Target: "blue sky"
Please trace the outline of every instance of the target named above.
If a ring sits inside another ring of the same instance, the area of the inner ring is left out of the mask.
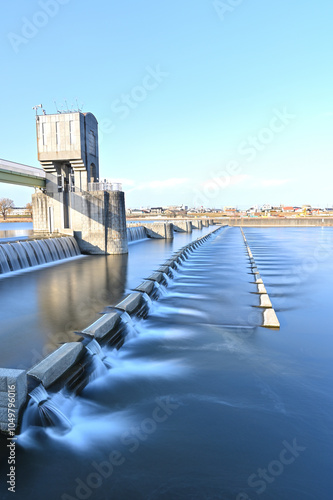
[[[54,99],[59,108],[83,103],[83,111],[91,111],[99,121],[101,178],[122,179],[128,207],[179,204],[216,207],[231,206],[246,207],[255,204],[333,205],[332,92],[333,3],[329,0],[308,1],[266,0],[170,0],[166,2],[125,0],[119,1],[54,0],[36,1],[18,0],[6,4],[6,13],[0,20],[2,76],[1,81],[1,126],[0,158],[38,167],[33,106],[42,103],[47,113],[55,113]],[[0,197],[11,197],[17,206],[26,204],[31,198],[31,189],[0,184]]]

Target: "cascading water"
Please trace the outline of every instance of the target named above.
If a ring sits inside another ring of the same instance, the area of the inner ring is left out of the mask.
[[[59,408],[63,406],[62,402],[63,396],[61,393],[50,395],[42,384],[41,384],[29,393],[30,399],[28,406],[24,414],[22,425],[22,433],[31,426],[53,427],[62,432],[68,432],[72,427],[71,423],[69,420]]]
[[[163,272],[163,276],[165,281],[166,286],[169,286],[172,280],[168,275],[167,273]]]
[[[27,241],[0,243],[0,275],[10,273],[10,272],[37,266],[43,264],[65,259],[80,255],[80,251],[76,241],[73,237],[62,237],[57,238]]]
[[[121,321],[125,326],[127,331],[127,335],[129,338],[133,338],[137,336],[138,334],[138,332],[133,321],[132,317],[125,311],[124,311],[121,316]]]
[[[144,292],[142,295],[143,298],[146,304],[147,308],[147,315],[151,309],[153,304],[152,300],[148,294]]]
[[[127,230],[127,234],[128,242],[130,243],[135,241],[139,241],[145,239],[147,239],[147,235],[146,230],[143,226],[138,226],[136,227],[128,227]]]
[[[166,287],[162,284],[156,281],[154,282],[155,286],[155,287],[158,291],[158,295],[161,296],[165,296],[167,293]]]
[[[86,349],[92,357],[93,363],[93,369],[89,380],[93,380],[105,374],[110,367],[111,369],[111,364],[108,360],[102,348],[96,340],[92,338],[92,340],[85,344]]]

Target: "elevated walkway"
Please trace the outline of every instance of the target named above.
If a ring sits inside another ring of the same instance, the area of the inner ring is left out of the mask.
[[[46,184],[46,176],[45,172],[41,169],[5,160],[0,159],[0,182],[8,183],[18,185],[33,187],[45,188]]]

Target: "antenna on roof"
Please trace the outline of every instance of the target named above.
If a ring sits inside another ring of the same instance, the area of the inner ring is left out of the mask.
[[[60,109],[59,111],[56,101],[54,99],[53,103],[54,102],[57,113],[60,113]]]
[[[38,108],[42,108],[42,104],[40,104],[35,106],[31,109],[34,109],[36,112],[36,117],[38,113]]]
[[[66,103],[67,111],[68,113],[69,111],[68,104],[66,100],[67,99],[64,99],[65,105]]]
[[[76,97],[75,101],[76,99],[77,108],[80,113],[81,111],[80,107],[78,103],[78,99]]]

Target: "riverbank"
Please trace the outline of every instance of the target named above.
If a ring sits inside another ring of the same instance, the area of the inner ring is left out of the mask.
[[[21,222],[24,223],[31,222],[33,221],[32,217],[6,217],[6,219],[0,216],[0,224],[3,223],[17,223]]]

